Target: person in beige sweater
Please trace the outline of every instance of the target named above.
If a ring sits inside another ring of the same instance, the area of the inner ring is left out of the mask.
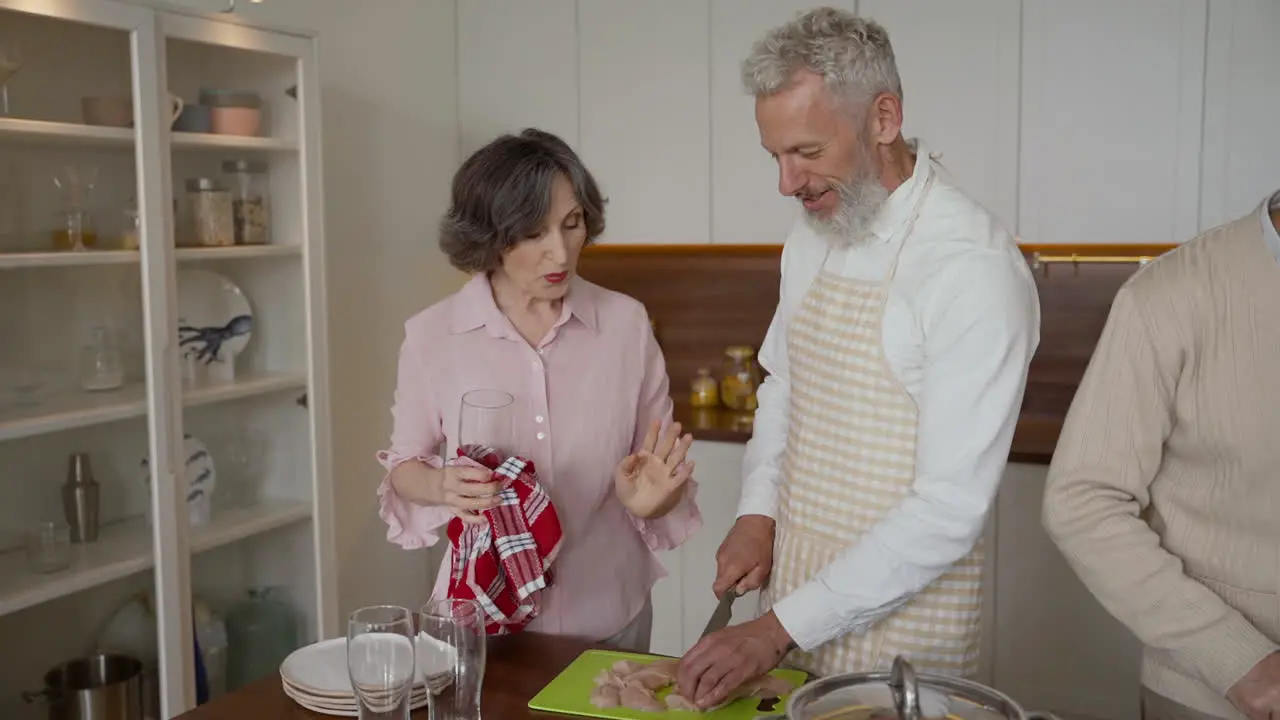
[[[1280,720],[1280,195],[1278,191],[1252,213],[1208,231],[1141,269],[1118,291],[1103,333],[1071,407],[1049,471],[1043,510],[1044,525],[1079,577],[1101,603],[1142,641],[1143,717],[1147,720],[1199,720],[1205,718]]]

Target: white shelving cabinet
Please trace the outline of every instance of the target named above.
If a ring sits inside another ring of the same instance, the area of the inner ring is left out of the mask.
[[[279,586],[300,616],[300,643],[338,635],[328,404],[318,82],[314,38],[298,31],[255,26],[234,15],[203,15],[176,6],[118,0],[0,0],[0,43],[17,43],[24,63],[7,83],[10,114],[0,117],[0,498],[0,634],[14,651],[0,658],[0,717],[42,717],[45,709],[16,700],[23,690],[39,690],[45,669],[95,650],[99,631],[125,601],[145,592],[154,604],[159,717],[171,717],[195,706],[194,597],[222,616],[254,586]],[[186,247],[182,222],[186,178],[220,176],[224,160],[264,160],[270,176],[270,245]],[[252,308],[253,333],[230,378],[188,378],[178,331],[180,290],[189,270],[213,271],[238,285]],[[101,489],[101,531],[97,542],[72,546],[70,568],[42,575],[29,567],[22,535],[34,520],[62,518],[60,495],[70,453],[87,452]],[[262,137],[171,132],[170,92],[194,104],[203,88],[252,90],[264,99]],[[96,246],[81,252],[56,249],[51,234],[60,200],[53,175],[67,165],[96,168],[97,180],[89,205],[98,232]],[[111,327],[124,360],[126,383],[115,391],[87,392],[78,385],[79,352],[89,327]],[[206,443],[219,476],[208,523],[188,524],[184,439],[189,434]],[[114,94],[132,98],[133,127],[84,125],[81,97]],[[141,221],[139,250],[118,249],[126,205],[135,198]]]

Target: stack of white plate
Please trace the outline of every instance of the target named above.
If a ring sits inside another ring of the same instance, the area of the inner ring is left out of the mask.
[[[351,683],[347,665],[346,638],[337,638],[316,643],[299,649],[290,654],[282,664],[280,670],[284,692],[302,707],[322,714],[350,717],[358,717],[358,706]],[[410,699],[412,710],[427,707],[427,691],[438,695],[452,680],[455,652],[453,648],[422,633],[416,640],[416,676]]]

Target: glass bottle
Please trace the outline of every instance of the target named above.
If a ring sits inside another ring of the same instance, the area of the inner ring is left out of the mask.
[[[106,326],[96,326],[91,329],[88,343],[82,348],[80,374],[82,388],[89,391],[105,391],[120,388],[124,383],[124,374],[120,353],[113,335]]]
[[[239,245],[259,245],[270,243],[269,196],[267,166],[264,162],[241,159],[223,162],[222,170],[230,176],[234,224],[235,243]]]
[[[299,646],[297,617],[294,609],[278,598],[278,589],[269,587],[254,587],[249,590],[248,599],[240,602],[228,612],[225,622],[227,637],[227,690],[233,691],[249,683],[277,672],[284,659]]]
[[[719,403],[719,397],[718,386],[708,368],[699,368],[696,377],[691,383],[690,404],[696,408],[716,407]]]
[[[724,405],[730,409],[745,412],[754,412],[757,407],[756,391],[760,382],[760,376],[756,367],[754,350],[747,346],[732,346],[726,349],[727,361],[720,388],[721,399]]]

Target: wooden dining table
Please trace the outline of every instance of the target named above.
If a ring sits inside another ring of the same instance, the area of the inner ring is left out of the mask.
[[[488,648],[481,706],[483,717],[501,720],[559,717],[529,710],[527,704],[534,696],[585,650],[608,647],[601,644],[534,633],[521,634],[492,639]],[[273,674],[175,717],[181,720],[319,720],[331,717],[302,708],[284,693],[280,676]],[[412,713],[414,720],[426,720],[429,711],[424,708]]]

